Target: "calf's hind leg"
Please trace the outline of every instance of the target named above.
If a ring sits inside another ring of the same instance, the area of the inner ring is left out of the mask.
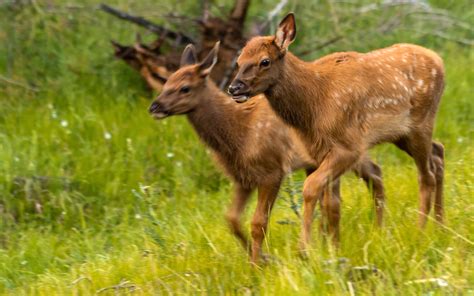
[[[435,180],[434,191],[434,199],[435,217],[438,222],[442,223],[444,218],[443,190],[444,182],[444,146],[440,143],[432,140],[431,145],[431,151],[429,159],[430,164],[429,166],[430,170],[434,175]],[[415,154],[420,154],[429,149],[425,147],[420,150],[416,151],[417,144],[410,146],[410,141],[417,141],[404,138],[396,142],[395,145],[402,150],[415,159]],[[420,180],[420,226],[423,227],[426,222],[426,216],[429,212],[431,204],[431,198],[429,202],[423,199],[422,200],[421,185],[421,178]],[[422,203],[425,203],[424,207],[428,209],[428,213],[426,213],[425,218],[421,217],[423,214]],[[423,147],[427,144],[419,143],[419,146]],[[432,198],[433,193],[429,193]],[[422,141],[426,143],[426,140]],[[425,219],[425,222],[421,221]]]
[[[327,187],[326,187],[320,204],[322,216],[320,227],[323,234],[329,234],[331,237],[334,245],[338,245],[340,237],[340,211],[341,205],[340,182],[340,177],[332,182],[331,190]],[[371,192],[374,202],[376,214],[376,222],[378,226],[382,226],[385,197],[383,181],[382,180],[382,172],[379,166],[375,163],[366,155],[353,170],[359,178],[362,178]],[[313,171],[307,171],[307,175]]]
[[[420,132],[413,132],[413,133],[401,139],[395,143],[397,146],[411,155],[415,162],[418,170],[419,188],[419,225],[422,229],[425,225],[431,208],[432,197],[436,188],[436,179],[432,169],[431,170],[432,149],[431,136],[426,133]]]
[[[383,216],[385,200],[384,185],[383,186],[382,173],[381,168],[374,162],[366,156],[360,162],[354,170],[355,174],[359,177],[363,179],[366,185],[371,192],[374,203],[376,214],[376,222],[378,226],[382,226],[383,220]]]
[[[435,196],[434,209],[436,219],[439,223],[443,223],[444,217],[444,205],[443,194],[444,172],[444,147],[440,142],[432,141],[432,166],[435,174],[436,182]]]

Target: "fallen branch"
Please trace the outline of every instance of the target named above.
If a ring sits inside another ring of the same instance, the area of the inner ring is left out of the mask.
[[[114,290],[115,295],[116,294],[120,293],[120,290],[126,290],[124,293],[128,294],[140,289],[138,286],[132,283],[129,282],[131,281],[126,281],[122,280],[118,285],[116,285],[108,287],[103,288],[96,291],[96,294],[100,294],[109,290]]]
[[[35,92],[39,92],[39,89],[35,87],[30,86],[24,83],[16,81],[0,75],[0,81],[2,81],[9,84],[16,86],[21,87],[30,91]]]
[[[195,41],[190,37],[180,32],[175,32],[168,29],[162,26],[156,24],[142,17],[134,16],[111,7],[105,4],[101,4],[100,9],[104,11],[121,19],[129,21],[147,29],[154,33],[155,33],[161,36],[162,35],[170,39],[176,40],[179,45],[185,45],[190,43],[195,44]]]
[[[236,68],[236,54],[248,39],[243,34],[244,23],[251,0],[234,0],[232,11],[225,13],[225,18],[211,16],[211,6],[216,6],[215,1],[205,0],[199,0],[201,3],[202,15],[197,18],[187,18],[174,12],[168,16],[177,16],[181,19],[192,21],[200,27],[200,35],[192,38],[184,34],[171,31],[146,19],[142,16],[132,15],[103,4],[98,8],[121,19],[132,22],[140,26],[144,27],[158,35],[158,39],[150,44],[137,40],[134,45],[124,46],[112,41],[116,57],[123,60],[129,65],[140,73],[150,88],[158,91],[162,91],[162,85],[171,74],[179,68],[180,57],[179,52],[182,46],[193,42],[198,50],[198,56],[202,58],[212,50],[216,41],[221,41],[221,49],[219,53],[219,61],[210,76],[219,86],[226,88]],[[165,40],[172,45],[172,49],[166,47],[161,50],[161,44]],[[188,33],[186,29],[176,29]],[[190,26],[181,26],[185,28]]]

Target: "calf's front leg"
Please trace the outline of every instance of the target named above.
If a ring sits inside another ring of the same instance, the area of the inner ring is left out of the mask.
[[[308,249],[311,239],[311,229],[315,206],[318,199],[324,193],[324,189],[334,180],[338,180],[341,175],[352,167],[358,160],[361,154],[355,151],[351,151],[343,148],[333,148],[325,157],[318,169],[308,176],[304,182],[303,193],[304,205],[303,222],[301,244],[301,249],[304,253]]]
[[[236,184],[234,190],[234,194],[232,202],[226,215],[227,220],[230,228],[232,232],[239,240],[246,251],[249,252],[249,245],[247,237],[242,230],[241,221],[241,217],[244,211],[253,190],[250,188],[246,188],[239,184]]]
[[[261,254],[262,244],[265,237],[269,219],[273,205],[277,197],[278,192],[281,184],[282,179],[280,177],[275,181],[262,184],[258,187],[258,198],[257,205],[251,224],[252,246],[251,259],[251,263],[258,264]]]

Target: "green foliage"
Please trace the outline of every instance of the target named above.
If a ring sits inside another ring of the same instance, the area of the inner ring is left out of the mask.
[[[473,48],[435,37],[418,37],[402,29],[362,38],[356,33],[398,12],[385,12],[381,15],[370,14],[349,26],[340,28],[346,39],[308,57],[315,57],[334,50],[367,50],[397,42],[413,42],[433,48],[445,58],[447,85],[438,116],[435,137],[446,145],[446,177],[445,192],[447,223],[442,228],[431,221],[425,232],[416,229],[417,207],[417,185],[414,164],[410,159],[389,145],[378,147],[372,154],[383,167],[388,203],[384,229],[373,228],[374,215],[370,198],[362,182],[349,175],[343,181],[342,244],[336,252],[316,238],[310,260],[301,260],[297,253],[299,221],[290,207],[289,194],[283,192],[275,207],[265,250],[277,259],[261,269],[248,265],[246,256],[227,229],[223,216],[231,191],[229,183],[214,166],[206,149],[199,142],[185,118],[170,118],[157,123],[148,116],[147,109],[151,96],[138,75],[125,64],[113,59],[109,38],[131,43],[136,28],[96,10],[97,2],[84,0],[76,5],[65,5],[60,1],[33,1],[20,7],[7,2],[0,5],[0,179],[0,292],[13,295],[92,294],[103,288],[117,286],[115,290],[126,294],[136,287],[143,294],[177,293],[196,294],[344,294],[354,290],[360,294],[474,294],[474,199],[474,148]],[[298,42],[292,50],[305,51],[316,37],[329,37],[336,34],[331,10],[344,19],[344,9],[354,1],[331,7],[333,1],[293,1],[287,6],[298,14]],[[154,19],[165,11],[175,11],[197,17],[198,0],[183,5],[180,1],[116,1],[107,3]],[[431,5],[472,26],[474,10],[468,1],[432,1]],[[248,20],[262,20],[275,4],[272,0],[252,4]],[[374,265],[380,270],[377,275],[369,273],[365,279],[356,282],[351,266]],[[435,284],[411,284],[406,282],[430,278],[445,279],[449,285],[445,288]],[[304,174],[296,173],[284,192],[298,191]],[[461,32],[452,28],[452,37],[469,38],[469,30]],[[342,257],[351,260],[345,264],[327,263]],[[426,28],[426,23],[412,20],[409,24]],[[214,5],[212,11],[217,14],[220,10]],[[226,10],[233,1],[225,1]]]

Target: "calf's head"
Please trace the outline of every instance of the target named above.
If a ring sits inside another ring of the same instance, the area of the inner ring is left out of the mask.
[[[193,111],[199,103],[199,97],[206,85],[209,74],[216,63],[219,46],[219,41],[201,63],[197,63],[197,57],[195,48],[191,44],[186,47],[182,55],[179,69],[169,77],[164,85],[161,93],[153,102],[149,108],[149,112],[155,119],[161,119],[173,115],[186,114]]]
[[[296,28],[294,15],[290,12],[281,22],[274,36],[261,36],[252,38],[243,49],[237,61],[239,67],[239,71],[230,85],[228,91],[236,102],[245,102],[251,97],[268,91],[271,87],[277,83],[283,68],[284,59],[289,45],[294,41],[296,34]]]

